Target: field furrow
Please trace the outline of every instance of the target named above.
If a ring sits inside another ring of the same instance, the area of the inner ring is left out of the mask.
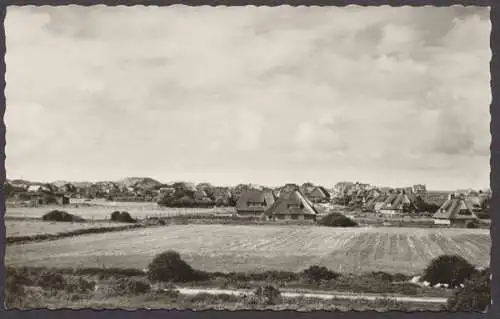
[[[341,272],[360,272],[376,270],[414,274],[422,271],[430,260],[442,254],[460,254],[478,266],[488,265],[490,250],[489,231],[473,230],[393,228],[336,228],[305,226],[275,226],[189,225],[175,225],[102,234],[85,235],[46,242],[36,242],[10,246],[6,247],[5,261],[7,265],[23,265],[69,267],[87,266],[126,267],[145,268],[156,254],[166,250],[176,250],[195,268],[211,271],[239,271],[282,270],[299,271],[316,264]]]

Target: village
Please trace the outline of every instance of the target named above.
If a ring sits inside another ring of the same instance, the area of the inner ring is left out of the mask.
[[[155,203],[160,207],[185,208],[210,208],[215,209],[222,207],[234,208],[234,215],[241,217],[259,217],[269,221],[293,221],[314,222],[320,217],[332,211],[339,211],[354,218],[365,217],[389,218],[394,217],[423,218],[432,218],[434,225],[476,228],[489,219],[490,190],[461,189],[452,191],[434,191],[426,189],[426,185],[418,184],[403,188],[380,187],[358,182],[338,182],[331,189],[311,183],[299,185],[291,183],[274,188],[251,184],[242,184],[232,187],[214,186],[209,183],[197,183],[177,182],[165,184],[151,178],[127,178],[117,182],[75,183],[65,182],[37,183],[21,180],[11,180],[6,182],[4,186],[8,206],[21,207],[41,207],[49,205],[63,206],[125,202],[146,202]]]

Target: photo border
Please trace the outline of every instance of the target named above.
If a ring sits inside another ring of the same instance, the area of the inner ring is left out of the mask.
[[[322,318],[326,319],[331,317],[351,319],[406,318],[438,319],[449,318],[457,319],[476,318],[500,318],[500,273],[500,260],[498,256],[499,240],[496,234],[498,230],[500,203],[500,174],[499,170],[500,160],[500,81],[500,56],[496,56],[500,43],[500,0],[406,0],[363,0],[307,0],[303,1],[293,0],[284,1],[270,0],[259,0],[237,1],[229,0],[213,1],[203,0],[169,1],[150,0],[140,1],[123,0],[119,1],[107,0],[33,0],[29,1],[19,0],[2,0],[0,8],[0,47],[3,53],[0,60],[1,79],[0,84],[4,92],[0,96],[0,142],[3,146],[0,161],[0,178],[3,185],[6,178],[5,165],[5,135],[6,127],[3,120],[5,109],[5,74],[6,70],[5,59],[5,32],[4,23],[7,6],[14,5],[24,6],[29,5],[106,5],[114,6],[121,5],[146,5],[165,6],[179,4],[194,6],[207,5],[214,6],[218,5],[239,6],[251,5],[260,6],[276,6],[280,5],[303,6],[345,6],[351,4],[367,6],[378,6],[382,5],[401,6],[405,5],[418,6],[429,5],[442,7],[451,5],[482,6],[490,7],[491,28],[490,45],[492,52],[490,68],[492,97],[490,107],[491,120],[490,125],[491,138],[490,177],[490,187],[492,192],[491,213],[491,262],[490,267],[492,275],[492,304],[487,314],[472,312],[451,313],[447,312],[402,312],[350,311],[346,312],[336,311],[314,311],[308,312],[288,311],[220,311],[210,310],[202,311],[180,310],[101,310],[83,309],[79,310],[63,309],[52,310],[44,309],[22,310],[4,310],[4,264],[5,244],[0,245],[0,286],[1,318],[29,318],[44,319],[70,316],[75,319],[86,318],[122,318],[126,319],[153,318],[177,318],[181,319],[208,318],[228,318],[234,316],[241,318],[252,318],[256,315],[263,319],[294,318]],[[4,222],[5,202],[3,188],[0,192],[0,227],[1,243],[5,242],[5,226]]]

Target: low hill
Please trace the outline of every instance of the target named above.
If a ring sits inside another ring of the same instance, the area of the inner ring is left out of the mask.
[[[142,188],[153,188],[162,185],[162,183],[154,179],[147,177],[129,177],[116,182],[126,187],[136,186]]]

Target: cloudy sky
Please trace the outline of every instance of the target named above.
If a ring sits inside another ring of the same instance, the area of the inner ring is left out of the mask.
[[[166,182],[174,180],[209,181],[218,184],[249,182],[274,185],[309,181],[329,185],[341,180],[357,180],[382,185],[400,186],[425,182],[431,189],[484,188],[489,186],[490,103],[489,46],[490,19],[488,9],[455,7],[449,8],[378,7],[373,8],[213,7],[66,7],[9,7],[5,23],[7,36],[6,110],[5,119],[7,129],[6,168],[8,177],[45,181],[56,180],[112,180],[130,176],[150,176]]]

